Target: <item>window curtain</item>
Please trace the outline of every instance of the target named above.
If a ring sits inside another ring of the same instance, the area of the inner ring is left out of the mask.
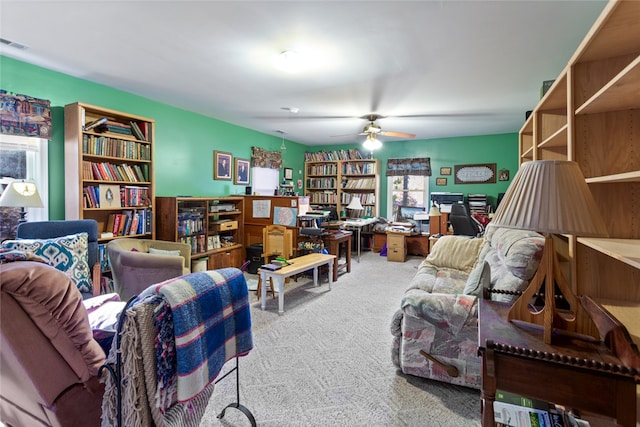
[[[386,176],[404,176],[409,175],[428,176],[432,175],[430,163],[430,158],[406,158],[402,159],[387,159]]]
[[[10,135],[34,137],[50,139],[51,133],[51,114],[50,101],[31,97],[26,95],[18,95],[10,94],[4,90],[0,90],[0,133]]]
[[[253,167],[267,168],[272,169],[278,169],[278,170],[282,168],[282,153],[279,151],[268,151],[262,148],[258,147],[252,147],[252,152],[251,163]]]

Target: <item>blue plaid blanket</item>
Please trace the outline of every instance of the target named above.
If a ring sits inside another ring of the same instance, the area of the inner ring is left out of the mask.
[[[225,363],[232,358],[246,355],[253,347],[250,311],[246,281],[242,272],[234,267],[216,270],[193,273],[150,286],[140,296],[140,300],[153,293],[161,294],[171,307],[175,340],[177,368],[177,400],[181,402],[188,401],[199,393],[217,377]]]

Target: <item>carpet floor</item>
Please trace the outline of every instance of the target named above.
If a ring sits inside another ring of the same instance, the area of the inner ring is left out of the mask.
[[[311,277],[304,277],[285,285],[284,316],[277,315],[277,300],[268,295],[266,311],[262,311],[254,291],[250,291],[254,348],[247,357],[240,358],[240,402],[252,412],[259,426],[480,426],[480,391],[401,374],[391,362],[391,344],[390,321],[410,280],[422,258],[410,256],[405,263],[389,262],[375,253],[364,252],[359,263],[353,257],[351,272],[342,274],[328,292],[326,273],[320,287],[314,287]],[[250,421],[239,411],[231,407],[220,420],[216,417],[225,406],[236,401],[235,373],[217,384],[200,426],[248,426]],[[231,360],[225,367],[221,376],[236,364]],[[255,281],[256,276],[246,275],[249,282]]]

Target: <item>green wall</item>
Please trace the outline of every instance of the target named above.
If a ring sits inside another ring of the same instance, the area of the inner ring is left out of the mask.
[[[230,151],[234,156],[249,159],[252,145],[271,150],[280,150],[281,136],[261,133],[105,86],[8,58],[0,55],[0,88],[8,91],[51,100],[53,137],[49,143],[49,215],[51,219],[64,219],[64,105],[81,102],[156,119],[155,171],[157,196],[191,195],[196,196],[214,196],[244,193],[244,186],[234,186],[230,181],[213,181],[213,150]],[[431,158],[431,164],[434,174],[430,178],[431,191],[447,191],[469,193],[486,193],[494,203],[498,193],[505,191],[508,183],[459,185],[453,184],[453,176],[448,176],[448,186],[436,188],[435,181],[441,167],[477,163],[497,163],[497,169],[509,169],[512,177],[517,167],[517,133],[496,135],[448,138],[412,141],[385,141],[382,149],[375,152],[374,157],[380,158],[383,169],[388,158],[396,158],[426,156]],[[303,169],[304,152],[348,148],[361,148],[359,144],[312,147],[286,140],[287,151],[283,151],[284,166],[294,168],[294,182],[303,178],[298,172]],[[386,180],[382,178],[381,200],[386,200]],[[386,201],[381,205],[381,215],[386,217]]]

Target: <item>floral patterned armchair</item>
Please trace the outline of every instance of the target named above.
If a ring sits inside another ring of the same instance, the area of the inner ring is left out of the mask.
[[[483,238],[471,238],[460,236],[443,236],[437,241],[428,257],[423,261],[401,300],[400,307],[392,319],[391,330],[393,335],[392,360],[403,373],[480,389],[481,381],[480,359],[477,354],[478,337],[477,314],[477,299],[482,297],[483,287],[505,290],[523,291],[537,270],[544,245],[544,237],[534,232],[489,226]],[[492,293],[492,299],[510,301],[516,298],[510,295]]]

